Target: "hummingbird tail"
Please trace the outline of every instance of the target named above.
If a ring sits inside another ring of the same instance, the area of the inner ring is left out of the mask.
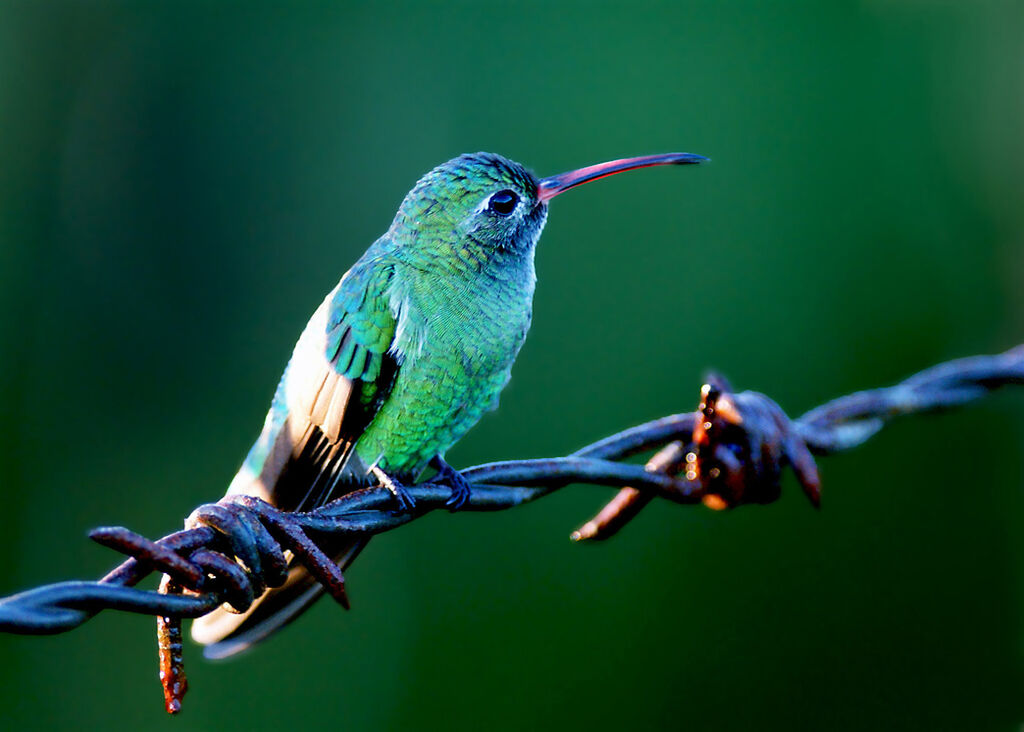
[[[204,655],[212,659],[226,658],[239,653],[268,637],[294,620],[313,604],[324,593],[324,589],[303,567],[293,567],[284,586],[266,591],[244,614],[232,613],[223,608],[219,608],[211,613],[195,620],[192,625],[191,633],[193,640],[205,646]],[[369,538],[363,538],[345,545],[332,554],[341,570],[346,569],[368,543]]]

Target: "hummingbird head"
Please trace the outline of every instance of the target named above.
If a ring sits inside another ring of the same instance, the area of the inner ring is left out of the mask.
[[[495,154],[481,152],[462,155],[436,167],[420,179],[401,204],[392,227],[407,237],[405,241],[421,239],[426,234],[430,240],[449,240],[454,251],[471,248],[474,258],[495,252],[530,249],[537,241],[546,219],[546,206],[539,204],[537,178],[528,170],[519,164]]]
[[[493,153],[478,152],[459,156],[435,168],[420,179],[402,202],[391,229],[396,239],[406,242],[422,241],[424,234],[434,247],[443,241],[451,252],[482,261],[499,252],[528,252],[535,246],[546,221],[548,202],[560,193],[588,182],[636,168],[673,164],[691,164],[707,161],[704,157],[687,153],[670,153],[615,160],[540,179],[522,165]]]

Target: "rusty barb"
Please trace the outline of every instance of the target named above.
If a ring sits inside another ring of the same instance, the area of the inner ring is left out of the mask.
[[[594,443],[566,457],[489,463],[460,471],[473,490],[462,511],[495,511],[533,501],[565,486],[578,483],[619,488],[617,495],[593,518],[570,536],[574,541],[603,540],[615,534],[656,497],[721,510],[748,504],[769,504],[780,497],[782,476],[787,466],[814,507],[820,505],[821,483],[813,455],[827,455],[863,444],[894,417],[964,405],[1003,385],[1024,383],[1024,345],[1002,354],[955,360],[927,369],[892,387],[859,392],[835,399],[792,421],[770,397],[752,391],[735,392],[721,376],[708,377],[697,412],[675,414],[634,427]],[[161,680],[168,712],[178,712],[187,687],[182,660],[181,619],[199,617],[222,605],[242,613],[268,588],[284,584],[290,563],[305,566],[342,608],[350,604],[341,570],[320,547],[345,534],[370,535],[389,531],[445,506],[452,488],[436,478],[408,488],[416,507],[396,513],[391,492],[379,485],[355,491],[308,513],[285,513],[254,497],[236,496],[198,507],[186,521],[185,529],[154,541],[120,527],[97,528],[89,534],[93,540],[130,557],[98,582],[66,582],[35,588],[0,600],[0,631],[25,634],[55,634],[74,629],[105,608],[157,616]],[[154,571],[163,577],[157,592],[134,587]],[[626,462],[630,457],[655,452],[644,466]]]

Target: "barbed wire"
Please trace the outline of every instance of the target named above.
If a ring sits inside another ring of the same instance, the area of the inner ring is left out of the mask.
[[[1024,383],[1024,344],[1002,354],[959,359],[928,368],[891,387],[858,392],[834,399],[793,420],[769,397],[753,391],[734,392],[722,377],[710,376],[697,411],[672,415],[630,428],[589,445],[566,457],[486,463],[460,471],[473,490],[462,511],[497,511],[519,506],[573,483],[618,487],[620,491],[598,514],[570,536],[577,541],[605,539],[616,533],[656,496],[681,504],[702,503],[714,509],[773,502],[780,496],[783,471],[789,466],[813,506],[820,503],[820,481],[814,457],[847,450],[872,438],[891,418],[964,405],[1004,385]],[[97,582],[71,581],[43,586],[0,599],[0,631],[23,634],[57,634],[76,628],[101,611],[111,609],[157,616],[161,680],[168,712],[178,712],[187,687],[182,658],[181,619],[199,617],[225,604],[232,612],[245,612],[266,589],[284,584],[290,563],[303,565],[341,606],[349,607],[342,571],[321,547],[343,535],[367,536],[392,530],[445,506],[453,487],[436,478],[407,488],[416,506],[396,512],[393,494],[383,485],[356,490],[310,512],[284,512],[255,497],[233,496],[197,508],[186,521],[186,528],[155,541],[118,526],[91,530],[89,538],[130,557]],[[158,591],[138,589],[134,586],[154,572],[163,575]],[[644,466],[622,461],[657,450]]]

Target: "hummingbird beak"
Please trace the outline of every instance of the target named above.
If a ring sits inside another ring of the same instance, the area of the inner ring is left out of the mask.
[[[633,169],[663,165],[677,165],[696,164],[708,161],[704,156],[687,153],[667,153],[614,160],[578,169],[542,179],[538,182],[537,197],[539,202],[546,203],[552,198],[565,191],[588,182]]]

